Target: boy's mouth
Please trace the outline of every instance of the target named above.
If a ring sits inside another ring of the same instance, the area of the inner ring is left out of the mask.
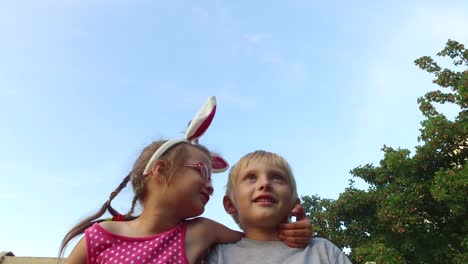
[[[260,195],[255,198],[254,198],[253,202],[255,203],[259,203],[263,204],[266,203],[270,204],[272,203],[276,203],[277,201],[273,196],[269,195]]]

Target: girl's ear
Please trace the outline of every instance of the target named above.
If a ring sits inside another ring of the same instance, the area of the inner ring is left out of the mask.
[[[151,168],[150,172],[151,172],[152,175],[162,175],[167,172],[167,171],[169,167],[168,161],[162,160],[157,160]]]
[[[236,214],[237,212],[237,211],[234,204],[229,197],[225,195],[223,198],[223,203],[225,210],[228,214]]]

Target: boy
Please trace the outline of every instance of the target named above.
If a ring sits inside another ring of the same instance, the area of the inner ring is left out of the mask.
[[[290,167],[285,159],[275,153],[259,150],[248,154],[241,158],[238,163],[234,165],[230,171],[226,193],[223,202],[226,211],[230,214],[244,232],[245,237],[237,243],[219,245],[212,249],[205,262],[213,264],[250,263],[323,263],[352,264],[343,252],[328,240],[321,238],[313,238],[305,249],[289,248],[279,240],[277,231],[280,224],[289,221],[291,209],[300,202],[297,196],[296,183]]]

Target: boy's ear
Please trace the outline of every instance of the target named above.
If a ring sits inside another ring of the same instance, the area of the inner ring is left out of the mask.
[[[301,206],[301,202],[299,198],[296,198],[292,205],[291,211],[289,217],[289,221],[293,216],[297,218],[295,219],[298,220],[297,216],[298,217],[302,219],[302,218],[306,217],[303,209]]]
[[[225,210],[228,214],[236,214],[237,212],[237,211],[234,204],[229,197],[225,195],[223,198],[223,203]]]
[[[294,207],[301,204],[301,200],[298,198],[296,198],[294,204],[293,202],[293,207]]]
[[[301,202],[299,198],[296,198],[293,202],[291,209],[293,213],[298,210],[299,210],[299,209],[301,206]]]

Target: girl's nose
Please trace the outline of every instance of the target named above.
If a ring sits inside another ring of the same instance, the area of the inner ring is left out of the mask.
[[[206,183],[206,187],[209,195],[213,194],[214,191],[214,187],[213,189],[212,183],[207,181]]]

